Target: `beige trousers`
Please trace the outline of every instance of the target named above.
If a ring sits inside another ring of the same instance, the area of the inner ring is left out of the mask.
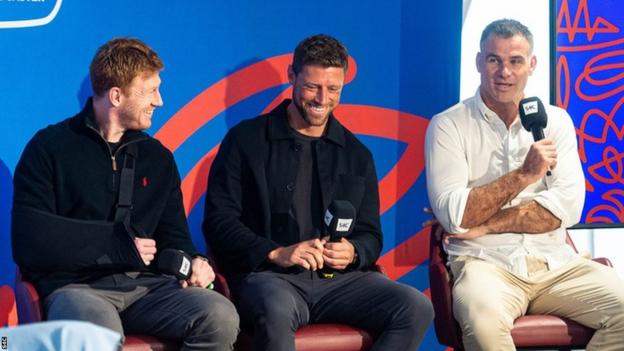
[[[462,328],[465,350],[490,350],[494,351],[515,350],[510,332],[515,319],[526,314],[551,314],[565,317],[597,330],[587,346],[588,351],[624,350],[624,282],[617,275],[614,269],[584,258],[579,258],[560,268],[548,272],[546,264],[534,259],[528,259],[529,278],[519,277],[495,265],[476,258],[468,257],[460,257],[451,263],[451,269],[454,277],[453,296],[454,316]]]

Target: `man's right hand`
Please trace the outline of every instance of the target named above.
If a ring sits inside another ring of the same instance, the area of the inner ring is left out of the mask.
[[[151,261],[153,261],[157,250],[156,248],[156,244],[155,240],[151,239],[143,238],[135,238],[134,241],[136,247],[145,265],[150,265]]]
[[[323,268],[323,256],[322,256],[326,240],[312,239],[295,244],[290,246],[277,248],[271,251],[268,255],[268,260],[272,263],[285,268],[291,267],[297,265],[307,270],[315,271]]]
[[[529,184],[533,183],[545,176],[546,172],[550,169],[554,169],[557,163],[557,152],[556,147],[553,141],[549,139],[543,139],[532,144],[520,169],[520,172],[529,179]]]

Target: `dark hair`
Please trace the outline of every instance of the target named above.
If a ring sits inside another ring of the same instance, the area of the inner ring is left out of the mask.
[[[110,88],[115,87],[126,88],[137,75],[144,73],[154,73],[160,71],[164,66],[156,52],[140,40],[133,38],[114,38],[100,47],[96,53],[90,65],[90,77],[94,94],[97,96],[101,96],[107,92]]]
[[[480,41],[480,47],[482,51],[483,49],[484,42],[492,35],[504,38],[509,38],[515,35],[519,35],[525,38],[529,44],[529,53],[532,53],[534,45],[533,40],[533,35],[527,27],[518,21],[511,19],[501,19],[492,22],[486,26],[482,33]]]
[[[338,67],[342,68],[346,71],[348,67],[348,53],[346,48],[336,39],[327,35],[319,34],[306,38],[300,42],[295,49],[292,67],[295,74],[299,73],[304,65],[317,65],[325,68],[332,67]]]

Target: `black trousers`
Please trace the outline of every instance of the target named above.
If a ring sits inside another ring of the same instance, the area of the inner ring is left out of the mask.
[[[378,272],[352,272],[341,274],[329,279],[320,279],[315,272],[306,272],[299,274],[290,274],[266,271],[252,273],[234,284],[234,291],[242,324],[252,326],[254,333],[254,351],[294,351],[294,334],[300,326],[317,323],[337,323],[355,326],[374,333],[378,336],[372,350],[389,350],[416,351],[433,319],[433,309],[429,299],[417,290],[409,286],[394,282]]]
[[[115,274],[101,279],[91,284],[70,284],[54,291],[45,300],[45,304],[48,320],[61,320],[65,319],[88,321],[114,330],[122,334],[145,334],[165,338],[182,340],[182,350],[209,350],[220,351],[231,350],[238,333],[238,316],[232,303],[219,293],[211,290],[194,287],[182,288],[177,280],[171,277],[151,274],[141,274],[135,279],[122,274]]]

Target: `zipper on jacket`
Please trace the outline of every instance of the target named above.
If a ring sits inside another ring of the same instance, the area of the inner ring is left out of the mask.
[[[112,169],[113,171],[117,171],[118,169],[116,160],[116,156],[119,151],[120,150],[130,144],[141,141],[146,139],[147,138],[142,138],[130,141],[124,144],[120,145],[114,153],[112,151],[109,144],[105,138],[100,134],[100,132],[91,126],[87,124],[87,127],[94,131],[104,142],[109,152],[109,153],[111,160]]]

